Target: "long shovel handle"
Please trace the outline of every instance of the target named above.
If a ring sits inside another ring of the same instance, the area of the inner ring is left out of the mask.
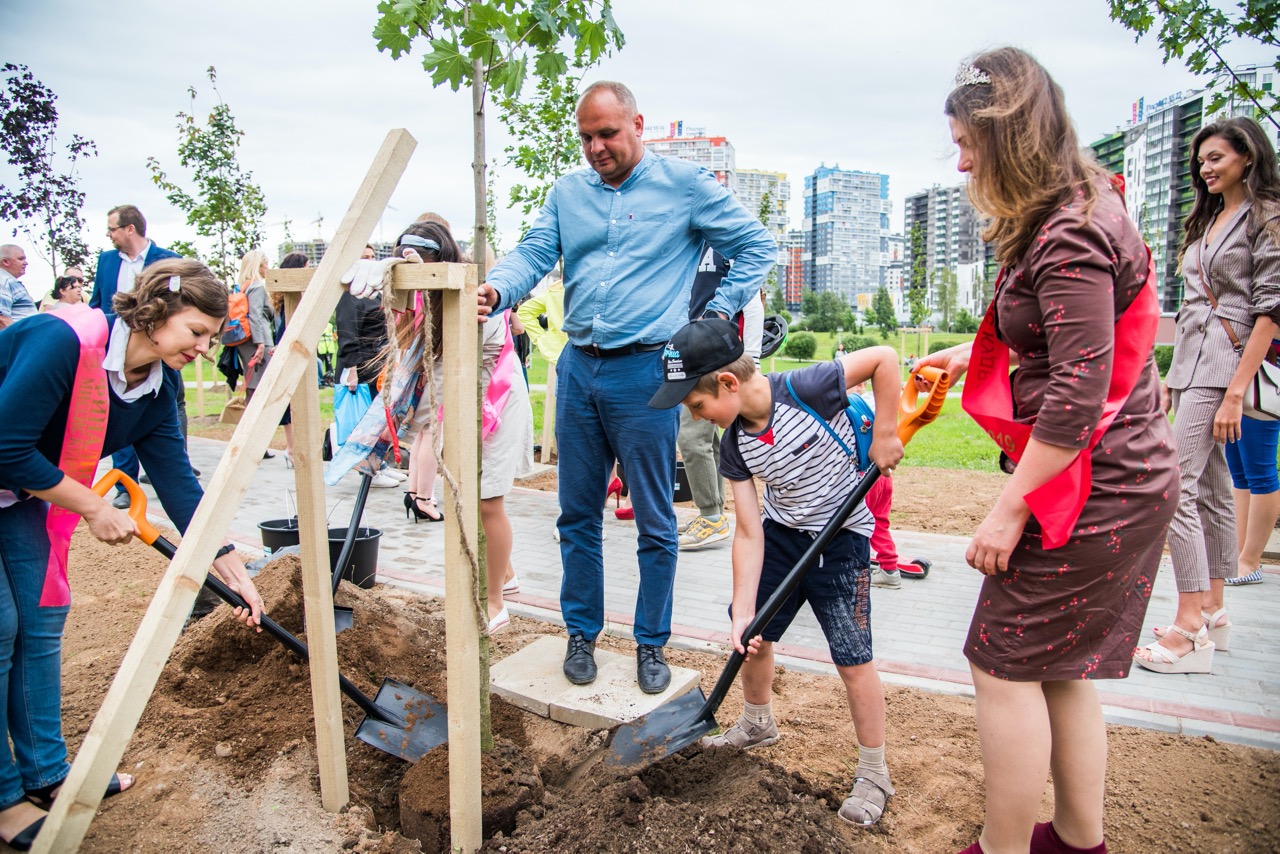
[[[332,586],[332,592],[336,594],[342,577],[352,553],[370,488],[373,475],[369,471],[359,470],[361,481],[356,493],[351,520],[340,553],[333,571],[331,582]]]
[[[881,475],[877,467],[872,466],[822,529],[797,563],[757,613],[743,633],[744,643],[760,634],[803,580],[829,544]],[[929,397],[919,403],[913,377],[908,379],[900,407],[902,417],[896,430],[904,446],[922,426],[936,419],[945,400],[949,379],[947,372],[932,368],[924,368],[917,375],[932,385]],[[735,649],[698,715],[697,720],[712,720],[747,657]]]
[[[123,484],[131,499],[129,514],[139,526],[141,539],[172,561],[178,548],[146,520],[146,496],[133,480],[118,470],[112,469],[94,485],[93,490],[103,496],[117,481]],[[398,726],[405,726],[405,721],[379,707],[344,676],[339,674],[340,689],[371,718]],[[268,616],[262,613],[260,626],[305,662],[310,659],[307,646]],[[225,602],[235,608],[250,610],[247,602],[213,574],[207,574],[204,584]]]

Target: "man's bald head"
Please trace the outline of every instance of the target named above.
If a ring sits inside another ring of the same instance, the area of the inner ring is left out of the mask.
[[[643,158],[643,117],[638,112],[633,94],[625,85],[611,81],[601,81],[588,86],[580,99],[577,111],[577,120],[580,139],[587,162],[605,183],[616,188],[629,178],[633,169]]]

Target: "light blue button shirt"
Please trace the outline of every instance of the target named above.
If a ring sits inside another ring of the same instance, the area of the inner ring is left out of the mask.
[[[646,151],[628,179],[617,189],[606,184],[593,170],[583,169],[560,178],[552,188],[536,222],[513,251],[488,274],[488,283],[498,290],[500,312],[528,294],[564,255],[565,330],[572,344],[615,348],[635,344],[665,343],[688,320],[690,292],[704,239],[734,263],[707,309],[732,316],[757,295],[777,256],[776,242],[767,230],[703,167]]]

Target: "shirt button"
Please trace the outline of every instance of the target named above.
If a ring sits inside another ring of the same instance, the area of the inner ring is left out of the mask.
[[[616,224],[618,220],[614,219],[610,221],[612,224]]]
[[[611,251],[607,254],[611,257],[613,257],[615,253]]]

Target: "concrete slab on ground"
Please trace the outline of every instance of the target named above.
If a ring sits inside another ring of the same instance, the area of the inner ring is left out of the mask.
[[[544,636],[494,665],[490,669],[492,692],[521,708],[563,723],[597,729],[608,728],[637,719],[669,700],[685,693],[698,685],[699,673],[693,669],[671,666],[671,683],[664,693],[650,695],[642,692],[636,682],[636,663],[633,657],[599,649],[595,651],[598,673],[595,681],[585,685],[574,685],[565,678],[562,669],[567,643],[565,636]]]

